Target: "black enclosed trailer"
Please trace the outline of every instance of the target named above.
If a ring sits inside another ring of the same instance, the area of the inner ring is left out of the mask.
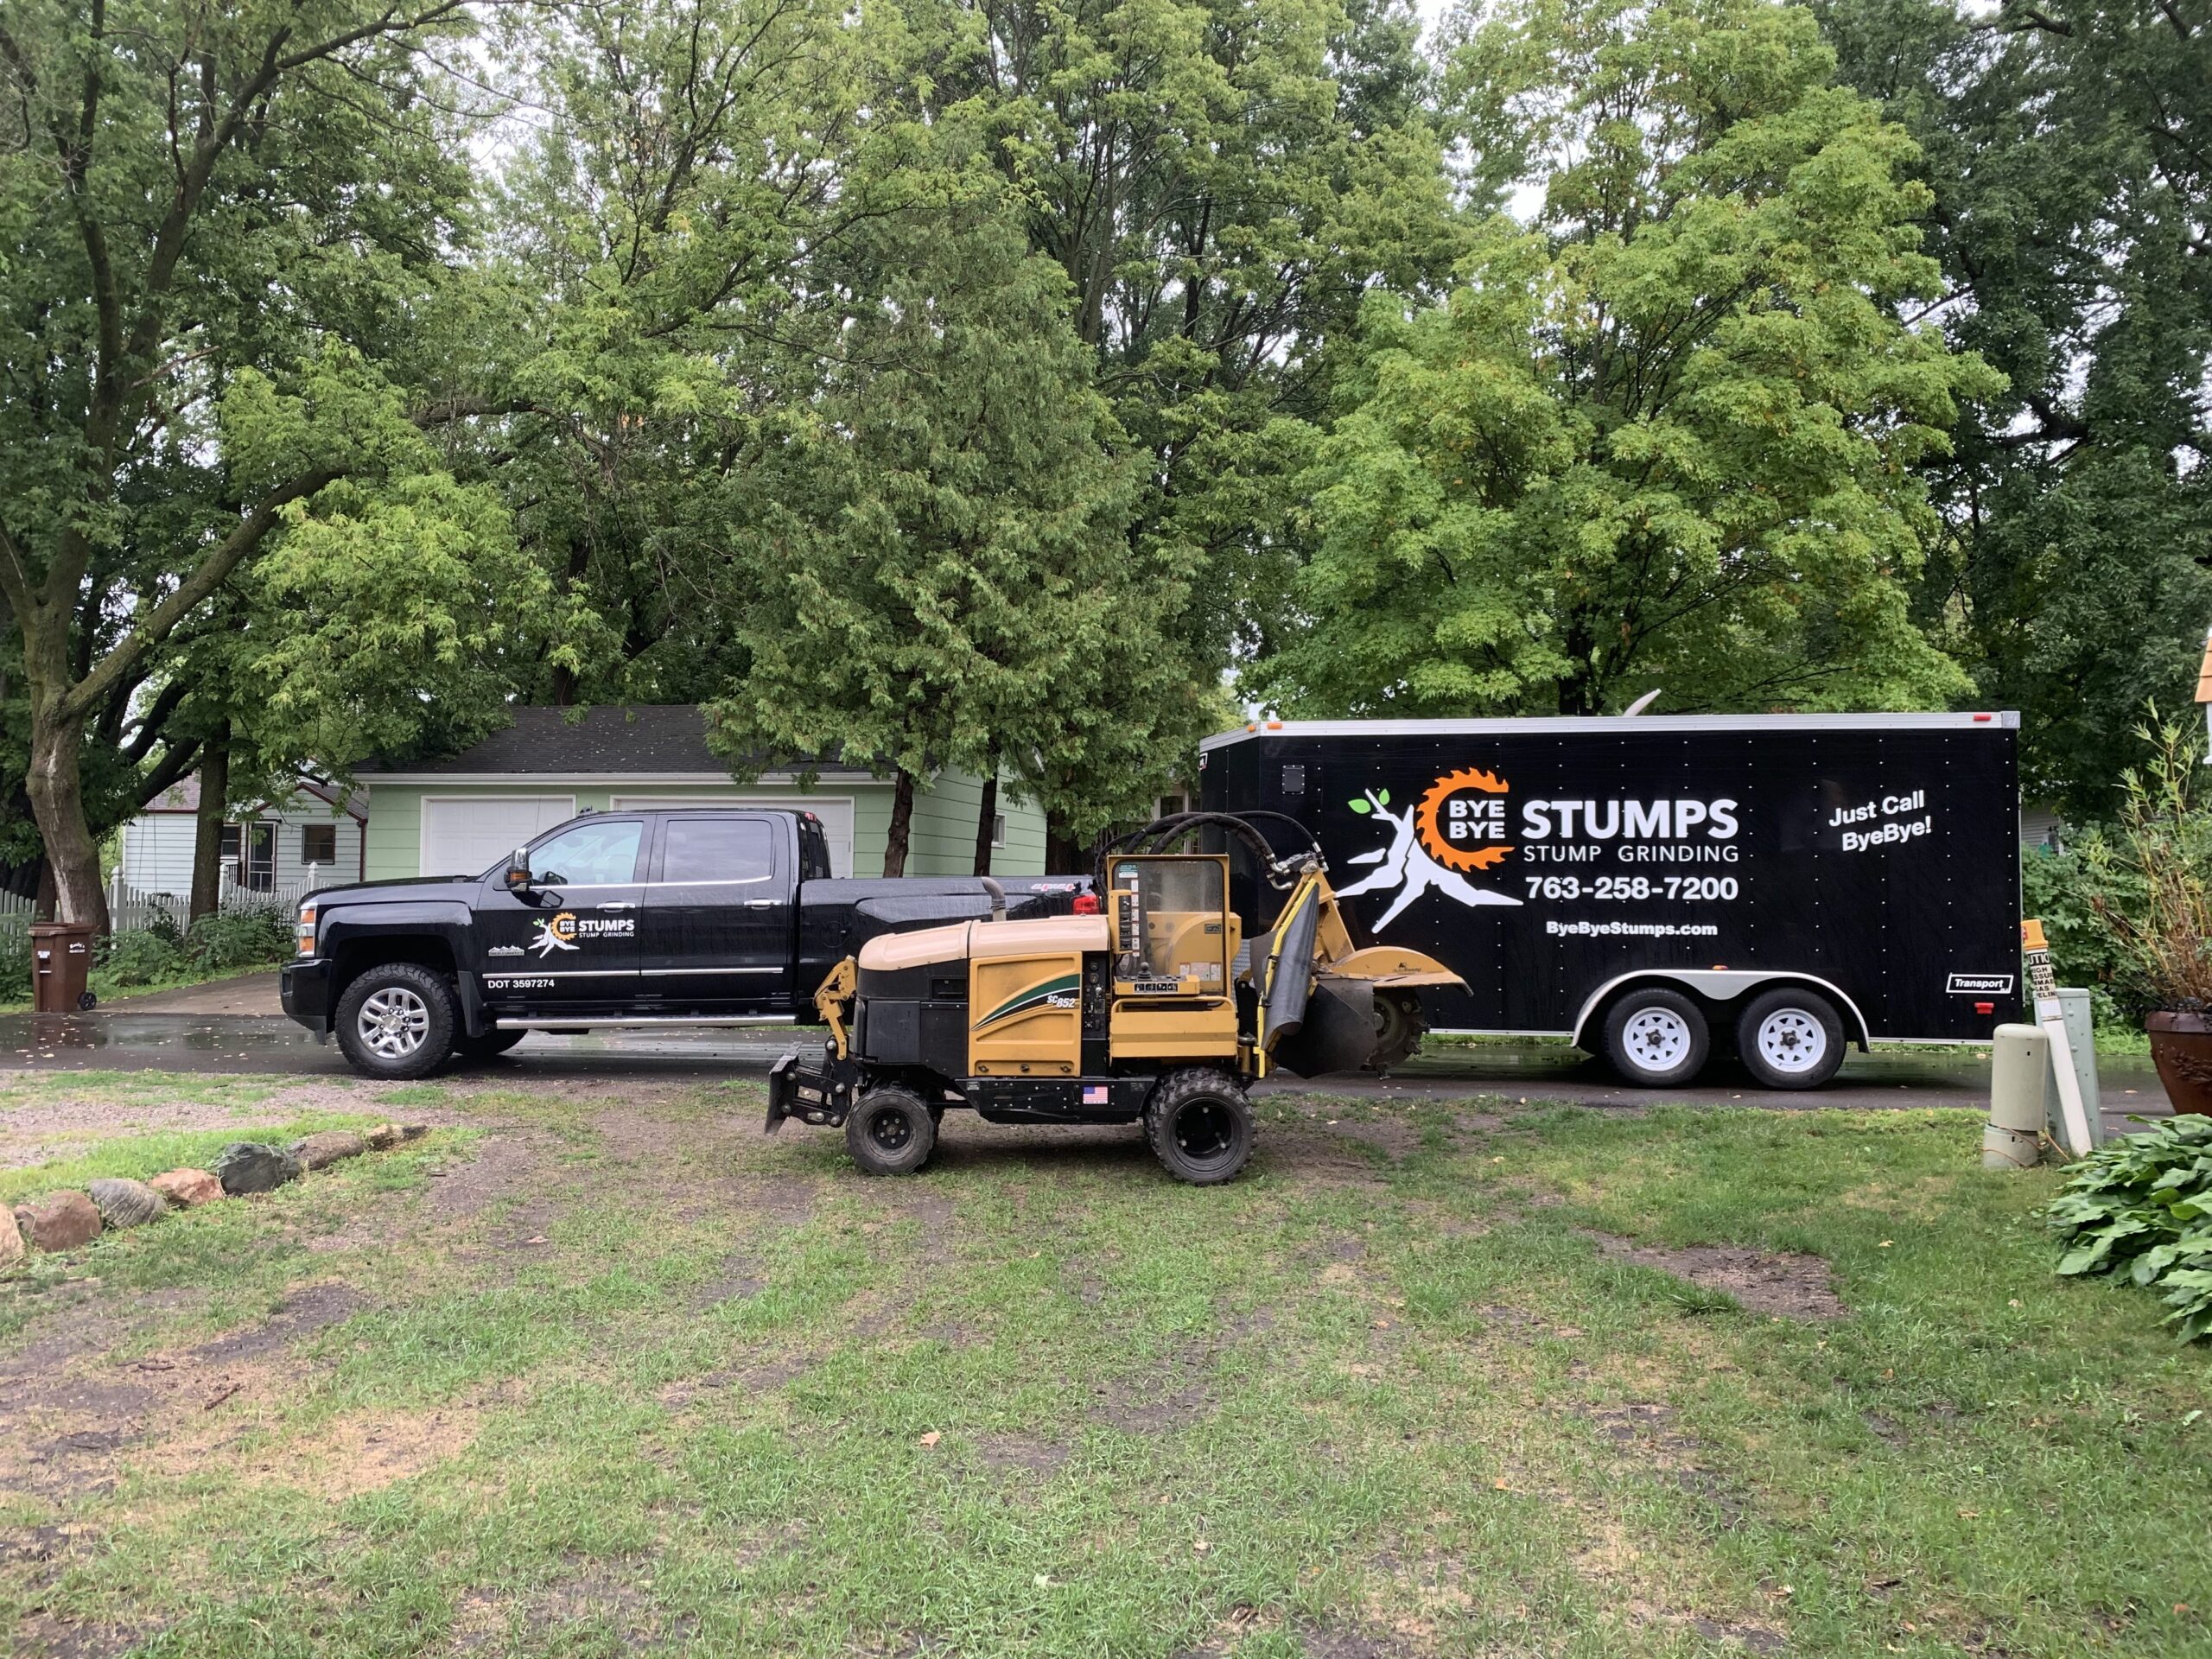
[[[1662,1085],[1688,1081],[1713,1047],[1735,1048],[1762,1082],[1800,1088],[1827,1080],[1849,1042],[1981,1039],[2019,1014],[2018,715],[2000,713],[1265,722],[1202,745],[1201,801],[1208,810],[1286,814],[1317,833],[1357,938],[1430,951],[1466,978],[1472,993],[1433,997],[1421,1012],[1433,1027],[1567,1035],[1639,1081]]]

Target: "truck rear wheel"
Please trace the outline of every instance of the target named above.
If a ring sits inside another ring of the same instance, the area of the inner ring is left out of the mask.
[[[847,1118],[845,1127],[849,1153],[863,1173],[874,1176],[910,1174],[920,1169],[934,1149],[936,1118],[916,1093],[900,1086],[879,1086],[862,1094]]]
[[[1254,1121],[1249,1100],[1234,1077],[1213,1069],[1192,1067],[1171,1072],[1154,1086],[1146,1104],[1145,1124],[1148,1141],[1162,1165],[1177,1179],[1193,1185],[1217,1185],[1235,1178],[1249,1158],[1254,1139]]]
[[[1703,1013],[1694,1001],[1681,993],[1657,986],[1626,991],[1610,1007],[1604,1024],[1605,1056],[1626,1083],[1643,1087],[1668,1088],[1688,1084],[1703,1067],[1709,1049],[1709,1029]]]
[[[419,964],[401,963],[371,968],[353,979],[339,1001],[334,1031],[342,1053],[358,1072],[379,1079],[410,1080],[427,1076],[452,1055],[458,1020],[453,992],[442,975]]]
[[[1832,1078],[1844,1058],[1846,1042],[1841,1020],[1830,1001],[1815,992],[1794,986],[1780,988],[1755,998],[1739,1017],[1736,1030],[1738,1055],[1746,1069],[1763,1087],[1778,1090],[1803,1090],[1819,1086]]]

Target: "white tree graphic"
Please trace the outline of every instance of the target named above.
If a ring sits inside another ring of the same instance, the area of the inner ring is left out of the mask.
[[[1381,868],[1360,881],[1338,890],[1339,899],[1400,887],[1399,895],[1370,926],[1378,934],[1421,895],[1433,890],[1466,906],[1521,906],[1522,899],[1474,887],[1463,875],[1443,866],[1418,843],[1412,808],[1395,814],[1388,810],[1389,794],[1365,791],[1365,805],[1370,813],[1393,827],[1389,846],[1352,856],[1347,862],[1356,865],[1379,864]]]

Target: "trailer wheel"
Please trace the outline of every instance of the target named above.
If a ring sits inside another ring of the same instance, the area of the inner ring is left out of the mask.
[[[1218,1185],[1235,1178],[1249,1160],[1254,1140],[1254,1119],[1243,1089],[1229,1074],[1208,1068],[1191,1067],[1172,1071],[1154,1086],[1147,1102],[1144,1122],[1148,1141],[1164,1167],[1178,1179],[1195,1185]]]
[[[1754,999],[1739,1016],[1736,1029],[1738,1054],[1745,1067],[1764,1087],[1778,1090],[1802,1090],[1817,1087],[1832,1078],[1842,1062],[1847,1046],[1841,1019],[1829,1000],[1810,990],[1793,986],[1771,990]]]
[[[1709,1030],[1705,1016],[1694,1002],[1679,992],[1656,986],[1630,990],[1618,999],[1607,1013],[1604,1027],[1605,1056],[1625,1081],[1641,1087],[1668,1088],[1688,1084],[1702,1069],[1709,1049]]]
[[[862,1094],[844,1123],[849,1153],[863,1173],[874,1176],[908,1174],[917,1171],[925,1163],[934,1147],[936,1125],[934,1117],[918,1095],[910,1090],[897,1086],[879,1086]]]
[[[1411,991],[1376,991],[1372,995],[1377,1045],[1367,1069],[1383,1071],[1408,1058],[1415,1049],[1427,1027],[1419,997]]]

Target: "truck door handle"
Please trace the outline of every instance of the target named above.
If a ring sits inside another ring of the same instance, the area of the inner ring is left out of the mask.
[[[599,904],[596,907],[601,912],[625,912],[635,909],[637,906],[633,902],[621,901],[614,901]]]
[[[754,910],[774,908],[779,901],[772,899],[759,898],[745,900],[743,907]]]

